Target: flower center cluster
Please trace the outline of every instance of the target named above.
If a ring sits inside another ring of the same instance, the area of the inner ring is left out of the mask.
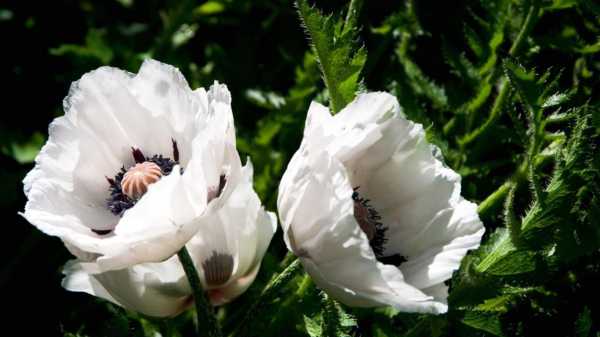
[[[361,197],[358,191],[359,187],[355,187],[352,197],[354,204],[354,215],[361,229],[366,235],[375,254],[378,258],[383,255],[384,247],[382,246],[386,243],[385,234],[387,228],[380,222],[381,218],[378,213],[370,204],[370,200]]]
[[[372,207],[369,199],[361,197],[358,191],[359,187],[355,187],[352,197],[354,204],[354,216],[361,229],[366,235],[369,241],[369,243],[377,259],[378,260],[383,263],[398,266],[407,260],[404,257],[398,254],[387,256],[383,255],[385,250],[384,245],[387,241],[385,234],[388,228],[381,223],[381,217],[375,208]]]
[[[173,152],[173,159],[156,154],[150,157],[145,156],[141,150],[136,148],[132,148],[132,155],[135,161],[135,165],[127,169],[123,166],[117,174],[112,178],[105,177],[109,184],[110,197],[107,200],[107,208],[115,215],[122,216],[126,210],[132,208],[139,199],[146,193],[148,186],[158,181],[162,176],[170,174],[174,166],[179,163],[179,153],[176,141],[172,140]]]

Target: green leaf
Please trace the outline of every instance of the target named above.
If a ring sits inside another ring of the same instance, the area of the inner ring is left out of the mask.
[[[410,329],[401,336],[406,337],[419,337],[423,336],[432,337],[436,337],[443,336],[447,333],[446,329],[448,324],[448,320],[444,316],[426,315],[421,315],[421,319],[418,322],[411,324]]]
[[[97,60],[102,64],[109,64],[113,58],[114,54],[112,49],[105,40],[106,36],[106,30],[102,29],[90,29],[87,33],[84,45],[67,44],[63,44],[55,48],[50,49],[50,55],[61,56],[70,55],[74,57],[87,58],[92,58]]]
[[[322,309],[321,313],[322,319],[322,325],[323,337],[349,337],[349,332],[351,328],[357,325],[356,319],[345,311],[341,305],[336,301],[330,298],[325,292],[321,292],[321,305]]]
[[[278,109],[282,107],[286,102],[284,97],[275,92],[270,91],[268,92],[260,90],[254,89],[248,89],[245,93],[245,97],[251,102],[260,107],[271,109]]]
[[[533,251],[521,250],[515,246],[510,237],[509,231],[502,229],[498,230],[499,235],[493,246],[491,247],[490,252],[477,266],[477,271],[483,273],[488,273],[492,275],[504,276],[511,275],[521,274],[533,271],[535,267],[536,260],[535,259],[536,254]]]
[[[481,40],[481,39],[477,34],[474,29],[469,26],[466,26],[464,30],[466,39],[470,48],[477,57],[482,57],[484,53],[485,48],[484,44]]]
[[[557,106],[565,103],[570,98],[571,94],[558,92],[556,90],[558,80],[560,76],[555,76],[552,80],[548,80],[551,76],[549,70],[542,76],[537,76],[533,70],[524,67],[511,60],[505,60],[503,64],[504,71],[512,88],[516,91],[521,102],[525,106],[532,117],[539,120],[541,117],[541,113],[545,108]]]
[[[586,337],[590,336],[590,334],[593,322],[590,309],[588,307],[584,307],[583,311],[580,314],[575,323],[575,333],[577,337]]]
[[[570,95],[565,93],[555,93],[549,97],[545,99],[545,100],[542,104],[542,108],[546,108],[555,106],[560,105],[567,101],[570,97]]]
[[[322,335],[322,330],[321,325],[317,321],[310,318],[305,315],[303,317],[306,331],[309,335],[311,337],[321,337]]]
[[[542,90],[538,84],[536,75],[533,70],[528,70],[514,62],[510,60],[505,60],[503,66],[505,74],[509,80],[509,82],[518,95],[522,103],[525,105],[531,116],[536,116],[541,106],[539,101],[542,94]]]
[[[187,43],[194,37],[199,26],[196,24],[182,24],[174,33],[171,39],[171,42],[174,48],[177,48]]]
[[[7,146],[0,147],[1,152],[5,154],[14,158],[18,163],[25,164],[32,163],[39,152],[45,141],[45,137],[39,132],[34,132],[30,139],[25,142],[21,143],[17,142],[13,142]]]
[[[545,6],[546,11],[547,10],[558,10],[565,9],[573,7],[577,5],[577,0],[553,0],[552,2]]]
[[[302,22],[311,41],[311,47],[319,63],[325,84],[329,92],[330,106],[334,112],[338,112],[353,100],[360,87],[360,74],[366,62],[366,52],[364,47],[356,48],[356,27],[345,24],[342,20],[337,20],[331,15],[324,15],[314,7],[309,6],[306,0],[298,0],[296,4]]]
[[[196,15],[203,16],[207,16],[219,14],[225,10],[225,8],[224,4],[218,1],[208,1],[194,9],[194,14]]]
[[[502,328],[500,320],[497,314],[488,312],[480,311],[468,311],[462,321],[462,322],[470,327],[488,332],[496,336],[504,336],[502,332]]]
[[[416,63],[413,62],[408,58],[404,56],[399,56],[401,64],[402,64],[409,84],[415,93],[418,95],[426,97],[431,100],[436,108],[445,108],[448,104],[448,99],[444,88],[436,84],[423,73]]]
[[[591,115],[588,107],[584,106],[570,112],[578,116],[577,123],[567,142],[560,153],[555,170],[545,190],[546,198],[544,203],[535,202],[523,220],[523,226],[524,238],[537,246],[558,244],[556,258],[569,259],[589,253],[600,248],[600,232],[598,214],[598,210],[600,206],[600,169],[599,156],[597,144],[598,136],[590,123]]]

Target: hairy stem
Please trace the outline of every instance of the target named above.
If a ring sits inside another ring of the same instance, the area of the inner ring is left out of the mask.
[[[296,259],[277,275],[273,277],[263,289],[261,293],[248,309],[246,315],[240,324],[230,336],[247,336],[251,323],[255,317],[260,317],[261,312],[264,308],[264,304],[276,294],[296,276],[298,272],[302,270],[302,266],[300,260]]]
[[[495,99],[490,113],[486,121],[478,128],[461,139],[459,141],[460,148],[463,148],[474,141],[489,130],[492,125],[494,125],[501,115],[501,112],[506,100],[509,96],[509,85],[504,77],[499,84],[499,92]],[[530,5],[526,17],[518,34],[509,51],[509,56],[516,56],[523,47],[527,37],[539,19],[540,13],[539,5],[537,0],[533,0]]]
[[[189,283],[192,290],[195,304],[197,319],[197,335],[204,337],[221,337],[222,335],[221,330],[215,317],[213,309],[208,300],[200,282],[199,276],[192,259],[185,246],[178,252],[178,257],[182,265]]]

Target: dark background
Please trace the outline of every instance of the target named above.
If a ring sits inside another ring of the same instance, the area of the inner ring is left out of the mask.
[[[299,143],[307,106],[311,99],[323,100],[323,86],[316,63],[310,58],[309,45],[292,2],[279,0],[167,1],[9,1],[0,2],[2,109],[0,116],[0,211],[3,229],[0,244],[0,284],[2,304],[2,335],[62,335],[66,332],[97,336],[139,335],[140,326],[123,317],[123,312],[88,295],[68,292],[61,288],[61,267],[70,257],[60,240],[43,235],[18,215],[25,203],[21,180],[32,167],[34,155],[46,139],[48,122],[63,113],[61,105],[71,83],[86,72],[105,64],[136,72],[144,57],[152,57],[180,68],[193,88],[210,85],[214,79],[227,84],[232,94],[239,149],[243,157],[251,155],[255,166],[257,190],[269,208],[274,211],[278,179],[287,161]],[[448,54],[461,55],[477,64],[490,55],[489,49],[474,54],[465,35],[465,27],[478,27],[477,14],[493,22],[493,0],[486,5],[476,1],[426,1],[417,1],[411,17],[405,1],[366,1],[360,19],[362,28],[359,44],[364,44],[368,52],[367,64],[363,72],[364,87],[370,90],[390,90],[398,95],[407,115],[425,124],[433,141],[442,148],[449,164],[462,173],[464,195],[475,201],[481,201],[507,178],[518,164],[523,148],[510,133],[510,119],[503,117],[494,133],[471,147],[459,150],[455,135],[465,133],[468,126],[459,119],[458,128],[445,132],[444,126],[471,99],[479,84],[467,79],[449,65]],[[575,6],[548,11],[536,26],[519,61],[542,71],[551,68],[555,74],[561,72],[561,85],[563,89],[577,88],[572,104],[588,101],[597,104],[599,60],[596,53],[580,53],[576,48],[593,44],[598,37],[598,16],[587,7]],[[576,315],[583,307],[596,308],[593,298],[598,299],[596,288],[599,280],[597,254],[575,263],[581,282],[572,287],[566,282],[557,285],[565,300],[550,303],[550,314],[538,314],[521,306],[505,319],[527,323],[534,327],[554,327],[562,335],[572,333]],[[420,76],[445,89],[446,102],[442,104],[432,95],[419,89],[418,77],[408,71],[397,52],[399,37],[403,33],[411,36],[408,58],[422,71]],[[519,10],[520,2],[515,2],[503,43],[497,48],[498,60],[506,57],[524,16]],[[264,282],[285,251],[279,232],[274,239],[257,284]],[[344,12],[346,1],[318,1],[318,7],[327,12]],[[490,229],[502,225],[498,216],[490,216],[485,223]],[[492,94],[476,120],[482,120],[491,104]],[[483,29],[477,32],[483,41],[488,37]],[[567,27],[576,34],[565,33]],[[531,330],[523,335],[536,335]]]

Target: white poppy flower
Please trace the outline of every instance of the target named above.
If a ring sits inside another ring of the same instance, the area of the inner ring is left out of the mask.
[[[43,232],[61,238],[69,250],[80,260],[89,262],[83,265],[88,271],[96,273],[120,269],[147,262],[162,262],[177,253],[205,223],[202,219],[213,217],[243,180],[241,163],[236,147],[230,94],[226,86],[216,83],[207,92],[202,88],[192,91],[177,68],[152,60],[146,60],[136,75],[115,68],[103,67],[86,74],[72,85],[64,104],[65,115],[54,120],[49,127],[49,139],[37,157],[35,168],[24,178],[24,189],[28,199],[23,216]]]
[[[242,170],[242,179],[220,210],[203,219],[199,231],[186,245],[200,276],[201,282],[213,305],[219,305],[229,302],[244,292],[255,279],[263,256],[276,229],[277,224],[274,213],[265,212],[258,197],[252,187],[252,167],[248,164]],[[68,290],[85,292],[102,298],[129,309],[154,317],[164,317],[177,315],[193,303],[192,292],[183,269],[176,255],[163,262],[157,263],[144,263],[120,270],[94,274],[88,273],[81,262],[72,261],[66,265],[63,286]]]
[[[460,176],[447,167],[433,155],[431,147],[426,141],[422,126],[405,119],[395,97],[386,93],[369,93],[360,95],[338,114],[332,116],[327,108],[313,101],[309,109],[302,144],[290,162],[279,186],[278,206],[286,243],[289,249],[297,255],[317,285],[341,302],[351,306],[367,307],[389,305],[401,311],[414,312],[441,313],[447,311],[447,287],[443,282],[449,279],[468,250],[478,247],[484,230],[475,205],[460,196]]]

